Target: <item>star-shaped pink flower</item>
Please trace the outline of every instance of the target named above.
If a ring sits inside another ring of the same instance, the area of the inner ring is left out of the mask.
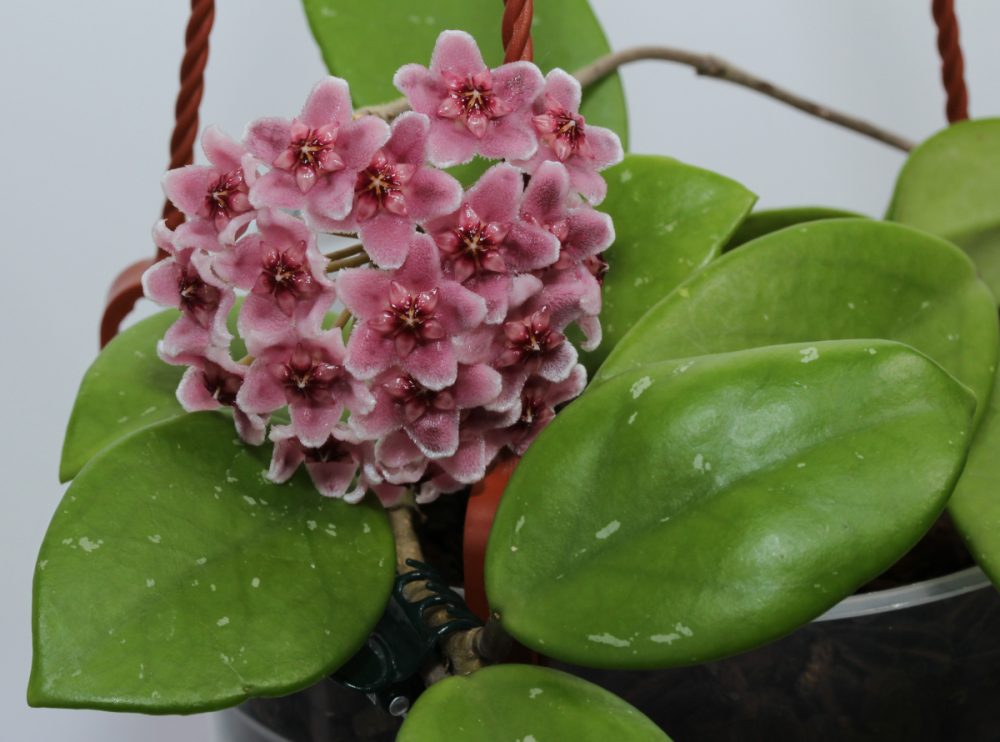
[[[259,445],[264,441],[266,417],[245,411],[236,399],[243,384],[247,368],[234,362],[226,352],[210,349],[206,356],[189,358],[191,364],[183,376],[177,390],[177,398],[183,408],[189,412],[214,410],[226,406],[231,407],[237,432],[244,441],[252,445]]]
[[[146,297],[163,306],[179,309],[182,315],[168,330],[161,342],[163,355],[174,357],[184,354],[204,354],[209,347],[228,348],[232,338],[227,326],[227,316],[235,301],[235,293],[227,283],[219,279],[212,270],[210,254],[189,244],[190,225],[184,224],[171,232],[161,220],[154,229],[154,243],[169,256],[147,269],[142,277],[143,290]]]
[[[581,88],[577,79],[560,69],[554,69],[547,75],[542,93],[533,103],[533,122],[539,138],[539,147],[532,157],[523,159],[514,158],[514,164],[533,174],[544,161],[555,161],[564,164],[569,172],[572,189],[594,204],[600,203],[606,195],[606,182],[598,172],[623,160],[623,152],[619,136],[609,129],[587,124],[580,114]]]
[[[271,118],[257,120],[249,125],[246,136],[247,148],[272,169],[254,182],[250,192],[250,201],[259,208],[268,206],[305,211],[309,215],[321,219],[339,220],[345,218],[351,210],[357,176],[371,161],[377,150],[384,145],[389,135],[388,124],[372,115],[353,119],[350,95],[346,81],[331,77],[317,84],[310,94],[299,116],[291,120]]]
[[[247,373],[238,397],[239,406],[250,413],[267,414],[288,405],[292,426],[297,437],[305,446],[318,447],[325,443],[340,419],[345,406],[353,413],[363,414],[371,411],[376,402],[363,382],[353,377],[344,367],[344,347],[339,330],[334,329],[313,338],[292,338],[283,343],[259,350]]]
[[[194,229],[210,234],[218,234],[223,242],[232,242],[254,217],[253,209],[249,197],[249,188],[255,183],[257,162],[243,145],[234,141],[215,127],[208,127],[201,136],[202,148],[210,164],[206,166],[191,165],[168,171],[161,182],[166,195],[190,220]]]
[[[315,235],[301,220],[276,210],[266,209],[259,213],[257,219],[258,231],[241,238],[234,248],[217,256],[213,265],[218,274],[238,288],[249,292],[240,311],[239,328],[246,341],[251,354],[283,340],[293,330],[306,334],[314,334],[335,298],[334,284],[326,275],[327,260],[317,248]]]
[[[425,235],[414,235],[407,260],[400,269],[390,272],[372,269],[358,269],[343,271],[337,280],[338,295],[358,321],[349,340],[346,361],[347,368],[360,379],[371,379],[393,366],[398,366],[428,389],[440,390],[454,383],[457,375],[457,361],[452,343],[458,336],[483,322],[486,309],[482,299],[457,283],[442,276],[437,250],[432,240]]]
[[[555,263],[559,255],[559,240],[543,227],[521,217],[519,213],[524,186],[522,174],[512,166],[503,163],[491,167],[465,195],[460,208],[450,215],[428,222],[425,228],[441,250],[447,276],[452,277],[485,300],[487,308],[486,322],[492,324],[500,323],[507,314],[513,275],[539,270]]]
[[[317,226],[330,231],[357,231],[366,251],[377,266],[389,269],[399,268],[405,260],[407,249],[416,226],[457,209],[462,195],[461,185],[455,178],[440,170],[426,165],[426,142],[431,123],[427,117],[419,113],[407,112],[395,118],[388,142],[374,156],[366,168],[359,173],[354,188],[354,205],[351,213],[346,219],[338,221],[317,220]]]
[[[428,149],[429,160],[441,168],[469,162],[477,154],[493,159],[529,159],[537,149],[537,137],[531,118],[531,104],[542,87],[544,82],[537,67],[529,62],[515,62],[490,70],[486,65],[472,36],[462,31],[444,31],[437,39],[429,69],[415,63],[400,67],[394,78],[394,84],[408,99],[413,110],[427,115],[431,121]]]
[[[367,459],[371,457],[372,443],[357,440],[350,431],[341,426],[334,427],[325,441],[319,446],[306,445],[297,435],[293,426],[274,425],[271,429],[269,437],[274,444],[268,478],[277,483],[287,482],[300,466],[304,465],[317,490],[326,497],[341,498],[350,503],[360,502],[368,490],[364,479],[356,476]]]

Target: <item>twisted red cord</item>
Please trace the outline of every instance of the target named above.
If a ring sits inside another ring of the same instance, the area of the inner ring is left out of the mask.
[[[502,22],[502,40],[505,53],[504,59],[505,63],[516,61],[533,61],[533,44],[531,36],[531,26],[533,15],[533,0],[504,0],[505,7]]]
[[[171,140],[169,170],[192,163],[199,122],[198,112],[204,89],[204,72],[208,58],[208,41],[215,14],[215,0],[192,0],[190,16],[185,35],[185,51],[180,70],[180,87],[175,106],[175,124]],[[103,348],[117,333],[121,323],[142,295],[141,275],[148,266],[166,256],[158,249],[154,258],[141,260],[129,266],[116,277],[110,289],[100,328],[100,343]],[[172,230],[184,221],[183,214],[167,199],[161,215]]]
[[[964,61],[959,36],[959,28],[954,6],[954,0],[932,0],[932,13],[938,29],[937,44],[942,64],[941,76],[947,95],[946,113],[949,123],[968,119],[968,95],[964,77]]]

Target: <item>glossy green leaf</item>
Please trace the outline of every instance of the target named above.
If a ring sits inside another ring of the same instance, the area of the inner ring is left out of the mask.
[[[660,364],[630,371],[594,388],[563,410],[531,446],[509,483],[491,533],[486,562],[486,586],[492,609],[500,612],[503,626],[522,643],[559,660],[602,667],[643,668],[703,662],[774,640],[825,611],[902,556],[932,524],[944,506],[965,457],[975,402],[970,392],[925,356],[902,344],[876,340],[844,340],[762,348]]]
[[[1000,118],[958,123],[936,134],[913,150],[900,173],[887,218],[917,227],[955,242],[970,254],[987,284],[1000,296]]]
[[[650,720],[622,699],[592,683],[556,670],[526,665],[498,665],[482,669],[469,676],[450,677],[432,686],[420,697],[408,716],[397,738],[399,742],[554,742],[572,740],[576,742],[669,742],[669,738]]]
[[[386,517],[378,505],[351,505],[319,496],[303,473],[280,487],[264,480],[270,450],[248,448],[236,439],[231,420],[216,412],[182,416],[136,432],[95,456],[71,484],[52,521],[39,554],[34,587],[34,658],[28,698],[33,705],[170,713],[200,711],[235,704],[250,696],[285,694],[309,685],[338,667],[358,649],[384,610],[394,573],[394,545]]]
[[[1000,389],[995,385],[987,410],[976,432],[965,468],[949,503],[948,508],[953,520],[965,539],[970,552],[996,586],[1000,589],[1000,455]],[[1000,371],[996,383],[1000,385]]]
[[[71,414],[63,444],[59,475],[61,483],[71,480],[91,457],[112,443],[140,429],[183,414],[175,393],[185,368],[166,364],[158,358],[156,350],[157,343],[180,314],[174,310],[167,310],[149,317],[122,331],[100,353],[84,375]],[[231,351],[237,359],[246,354],[245,343],[237,336],[236,323],[241,299],[229,316],[229,329],[235,335]]]
[[[113,442],[137,430],[184,413],[174,394],[185,369],[165,364],[156,355],[157,342],[180,314],[170,309],[145,319],[120,333],[101,352],[84,375],[69,421],[63,445],[59,475],[62,483],[72,479],[95,454]]]
[[[648,363],[783,343],[846,338],[884,338],[906,343],[928,355],[975,392],[978,400],[988,400],[996,365],[998,341],[997,312],[989,289],[979,280],[969,259],[950,243],[904,226],[871,220],[839,219],[814,222],[766,235],[712,262],[644,315],[612,353],[598,372],[597,381]]]
[[[762,210],[751,213],[740,225],[724,248],[727,252],[754,239],[790,226],[826,219],[843,218],[863,218],[862,214],[826,207],[788,207],[785,208]]]
[[[741,185],[725,177],[662,156],[630,155],[623,162],[605,173],[609,186],[608,195],[600,208],[613,217],[616,234],[615,243],[606,255],[610,268],[603,287],[602,322],[605,337],[597,351],[580,355],[592,373],[614,346],[643,314],[693,272],[721,253],[722,247],[751,208],[756,197]]]
[[[502,2],[470,2],[466,0],[424,0],[418,4],[407,0],[382,0],[375,11],[369,4],[355,0],[303,0],[309,22],[329,70],[349,81],[355,106],[376,104],[400,97],[392,82],[393,73],[404,64],[414,62],[427,65],[436,39],[442,30],[463,29],[476,38],[487,64],[494,67],[502,62],[501,27]],[[536,63],[545,72],[557,66],[571,72],[609,51],[608,42],[587,0],[548,0],[535,5],[532,29]],[[587,89],[581,111],[590,123],[612,128],[627,145],[627,115],[621,83],[617,75],[612,75]]]

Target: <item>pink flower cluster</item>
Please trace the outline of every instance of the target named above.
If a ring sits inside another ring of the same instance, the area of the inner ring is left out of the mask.
[[[439,37],[429,68],[407,64],[396,73],[395,83],[413,107],[389,124],[373,115],[354,116],[346,82],[332,77],[316,85],[297,118],[254,121],[239,143],[210,128],[201,139],[209,164],[173,170],[163,180],[166,193],[188,219],[173,232],[158,224],[153,236],[170,256],[149,269],[143,279],[146,296],[182,312],[158,346],[167,363],[187,366],[177,397],[188,411],[231,407],[239,435],[250,444],[275,443],[269,477],[282,483],[303,464],[322,494],[357,501],[372,490],[388,505],[412,487],[422,502],[477,481],[502,448],[521,453],[553,416],[555,407],[582,392],[587,376],[564,332],[572,322],[582,329],[588,349],[599,343],[601,254],[614,240],[610,218],[592,208],[606,193],[598,171],[622,159],[621,145],[613,132],[587,124],[579,113],[580,85],[560,69],[544,78],[533,64],[521,62],[488,69],[470,35],[450,30]],[[468,162],[476,155],[500,160],[467,190],[441,168]],[[361,245],[337,263],[317,247],[318,233],[356,234]],[[226,318],[242,295],[237,325],[248,355],[235,359]],[[326,320],[339,300],[350,333]]]

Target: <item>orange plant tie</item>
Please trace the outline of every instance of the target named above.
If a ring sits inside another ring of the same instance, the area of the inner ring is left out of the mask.
[[[964,76],[964,61],[959,36],[959,28],[954,6],[954,0],[932,0],[932,14],[938,29],[937,44],[941,60],[941,76],[947,95],[946,112],[949,124],[968,119],[968,94]]]
[[[208,41],[215,14],[215,0],[192,0],[190,16],[185,35],[185,52],[180,71],[181,84],[175,106],[175,124],[170,146],[171,155],[168,169],[174,169],[192,163],[199,122],[198,112],[204,89],[204,72],[208,58]],[[115,278],[110,289],[100,328],[100,344],[102,348],[116,335],[124,318],[132,311],[137,300],[142,297],[141,275],[149,266],[166,256],[161,250],[157,250],[155,257],[142,260],[130,265]],[[183,222],[183,216],[168,199],[164,204],[162,216],[172,230]]]

